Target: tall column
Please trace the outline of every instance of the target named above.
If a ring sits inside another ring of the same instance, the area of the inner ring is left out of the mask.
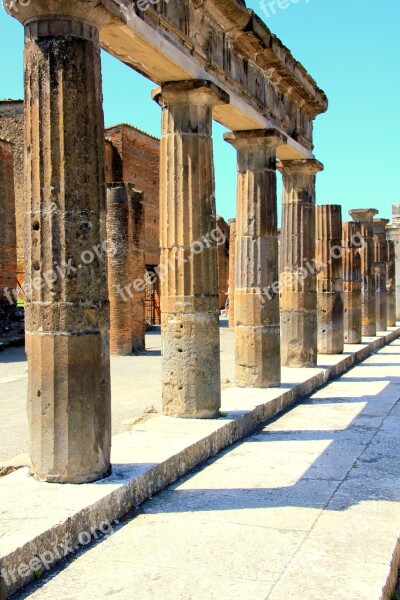
[[[277,201],[276,196],[276,147],[286,141],[286,137],[275,130],[263,130],[237,131],[225,134],[223,138],[238,150],[238,187],[236,233],[236,279],[235,302],[235,343],[236,385],[240,387],[268,387],[280,385],[280,328],[279,295],[275,287],[278,277]]]
[[[16,305],[17,271],[16,232],[15,202],[14,185],[14,161],[12,144],[0,139],[0,332],[6,327],[14,311]]]
[[[324,205],[316,207],[316,264],[318,269],[317,280],[317,311],[318,333],[318,352],[322,354],[342,354],[344,347],[344,316],[342,250],[341,244],[342,226],[341,205]]]
[[[374,264],[375,288],[376,310],[376,323],[377,331],[387,331],[387,295],[386,284],[387,256],[386,231],[386,226],[390,220],[386,219],[374,219],[373,223],[374,229],[374,253],[375,259]]]
[[[362,310],[361,287],[361,251],[363,243],[361,235],[361,224],[358,222],[344,222],[342,229],[342,254],[344,289],[344,340],[345,344],[360,344],[362,340]]]
[[[145,277],[146,273],[145,262],[145,206],[143,198],[143,192],[134,189],[133,184],[126,184],[129,195],[129,244],[131,256],[130,266],[131,270],[130,274],[131,290],[131,348],[133,352],[140,352],[145,350]]]
[[[112,354],[127,355],[132,352],[132,322],[131,305],[129,296],[131,281],[131,257],[129,239],[129,198],[125,184],[121,182],[107,184],[107,239],[110,251],[108,255],[108,285],[110,304],[110,350]]]
[[[373,275],[374,252],[373,229],[373,217],[379,212],[375,209],[353,209],[348,212],[355,222],[360,222],[361,226],[361,234],[363,241],[363,245],[361,249],[361,270],[362,292],[362,335],[368,337],[374,337],[376,334],[376,314],[375,291],[375,281]]]
[[[42,481],[77,483],[94,481],[110,474],[110,382],[109,359],[109,308],[107,286],[107,260],[103,245],[106,239],[104,160],[104,140],[99,35],[102,11],[97,2],[84,2],[52,3],[49,17],[49,1],[37,0],[19,5],[17,16],[25,25],[25,192],[27,204],[26,271],[30,285],[26,307],[26,338],[29,376],[28,409],[30,432],[30,452],[34,477]]]
[[[323,170],[323,165],[316,160],[293,160],[279,162],[278,167],[283,175],[283,203],[281,237],[281,341],[282,365],[289,367],[314,367],[317,362],[317,308],[316,275],[313,263],[315,259],[315,194],[316,174]]]
[[[236,248],[236,219],[232,219],[229,221],[230,227],[229,256],[229,327],[234,329],[235,323],[235,309],[234,305],[235,289],[236,286],[235,281]]]
[[[392,221],[386,228],[387,239],[393,241],[395,246],[395,265],[396,295],[396,320],[400,322],[400,204],[392,204]]]
[[[220,402],[220,352],[216,239],[217,241],[212,140],[212,107],[229,102],[229,96],[211,82],[202,79],[177,82],[169,82],[153,92],[153,98],[163,106],[160,177],[160,197],[162,289],[162,337],[163,359],[162,377],[163,387],[162,396],[164,414],[177,417],[200,418],[211,418],[219,416]]]
[[[391,240],[387,240],[387,270],[386,272],[387,280],[387,327],[396,327],[396,284],[395,261],[395,242]]]

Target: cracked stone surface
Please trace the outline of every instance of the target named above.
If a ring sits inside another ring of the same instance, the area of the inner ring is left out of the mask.
[[[389,598],[396,581],[398,561],[398,538],[400,531],[400,466],[398,461],[400,413],[400,343],[398,339],[253,435],[225,451],[151,500],[116,529],[114,534],[75,557],[49,577],[31,587],[17,598],[43,599],[59,597],[69,600],[79,597],[161,599],[187,600],[220,599],[286,600],[291,597],[306,600],[374,600]]]

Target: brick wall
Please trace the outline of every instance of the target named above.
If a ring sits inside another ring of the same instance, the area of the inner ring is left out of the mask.
[[[15,290],[17,286],[16,273],[16,235],[15,212],[14,182],[13,171],[13,146],[8,142],[0,139],[0,303],[3,305],[0,311],[0,321],[3,320],[4,314],[11,305],[8,300],[5,290]],[[0,322],[0,330],[2,325]]]
[[[159,140],[129,125],[123,124],[106,129],[106,140],[113,145],[113,150],[106,145],[106,173],[109,182],[115,176],[115,169],[122,171],[122,176],[117,179],[134,184],[135,188],[143,192],[145,208],[145,264],[155,266],[160,263],[159,236]]]
[[[24,116],[23,101],[4,100],[6,101],[0,101],[0,138],[13,143],[14,161],[14,179],[15,201],[16,221],[17,273],[18,279],[22,284],[24,277],[24,247],[25,213],[24,190]]]

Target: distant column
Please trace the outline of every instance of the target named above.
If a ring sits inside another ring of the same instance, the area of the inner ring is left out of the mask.
[[[343,277],[341,240],[342,228],[341,205],[324,205],[316,207],[316,264],[318,271],[317,277],[318,341],[318,352],[322,354],[342,354],[344,345],[343,304]]]
[[[395,242],[389,239],[387,242],[387,314],[387,323],[388,327],[396,327],[396,283],[395,260]]]
[[[315,262],[315,196],[316,174],[323,170],[323,165],[316,160],[286,160],[277,164],[283,175],[283,204],[280,251],[281,257],[281,272],[280,276],[281,288],[281,343],[282,365],[290,367],[314,367],[317,363],[317,303]]]
[[[17,265],[16,242],[16,222],[15,211],[13,145],[5,141],[0,139],[0,331],[6,326],[15,309],[17,296],[16,290],[17,286]]]
[[[395,265],[396,295],[396,320],[400,322],[400,204],[392,204],[392,221],[386,228],[387,239],[393,241],[395,246]]]
[[[361,226],[361,235],[363,239],[363,245],[361,251],[361,269],[362,291],[362,335],[366,337],[374,337],[376,334],[376,313],[375,290],[375,282],[373,274],[374,252],[374,243],[373,238],[374,234],[373,223],[373,217],[379,212],[375,209],[353,209],[348,212],[355,222],[360,222]]]
[[[129,231],[130,265],[131,270],[130,274],[131,290],[131,348],[133,352],[140,352],[145,350],[145,291],[146,285],[145,278],[146,274],[145,259],[145,205],[143,199],[143,193],[134,189],[133,184],[126,184],[129,198]]]
[[[109,249],[108,256],[108,284],[110,304],[110,350],[112,354],[127,355],[132,352],[132,316],[130,294],[131,278],[131,257],[129,239],[129,199],[125,183],[109,183],[107,193],[107,240]]]
[[[224,139],[238,150],[238,187],[236,233],[236,257],[235,332],[236,385],[240,387],[270,387],[280,385],[280,317],[279,308],[278,269],[277,207],[276,188],[276,148],[287,140],[284,136],[274,129],[237,131],[224,134]]]
[[[342,229],[342,255],[344,287],[344,340],[345,344],[360,344],[362,340],[362,311],[361,288],[361,252],[363,243],[361,235],[361,224],[358,222],[344,222]]]
[[[236,253],[236,219],[232,219],[229,221],[230,227],[230,232],[229,255],[229,327],[232,328],[235,326],[235,309],[234,305],[235,287],[235,275]]]
[[[387,265],[387,253],[386,226],[390,220],[386,219],[374,219],[373,223],[374,229],[374,254],[375,258],[374,263],[375,285],[376,313],[376,323],[377,331],[387,331],[387,291],[386,287]]]

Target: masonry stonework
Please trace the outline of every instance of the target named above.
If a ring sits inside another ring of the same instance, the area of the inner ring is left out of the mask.
[[[16,302],[16,298],[12,293],[16,286],[16,274],[17,268],[16,243],[15,200],[13,167],[14,161],[13,147],[11,143],[0,139],[0,334],[5,330],[13,314]]]
[[[361,284],[361,254],[362,248],[361,225],[359,222],[343,222],[342,235],[343,275],[344,285],[344,342],[347,344],[360,344],[362,340],[362,307]]]

